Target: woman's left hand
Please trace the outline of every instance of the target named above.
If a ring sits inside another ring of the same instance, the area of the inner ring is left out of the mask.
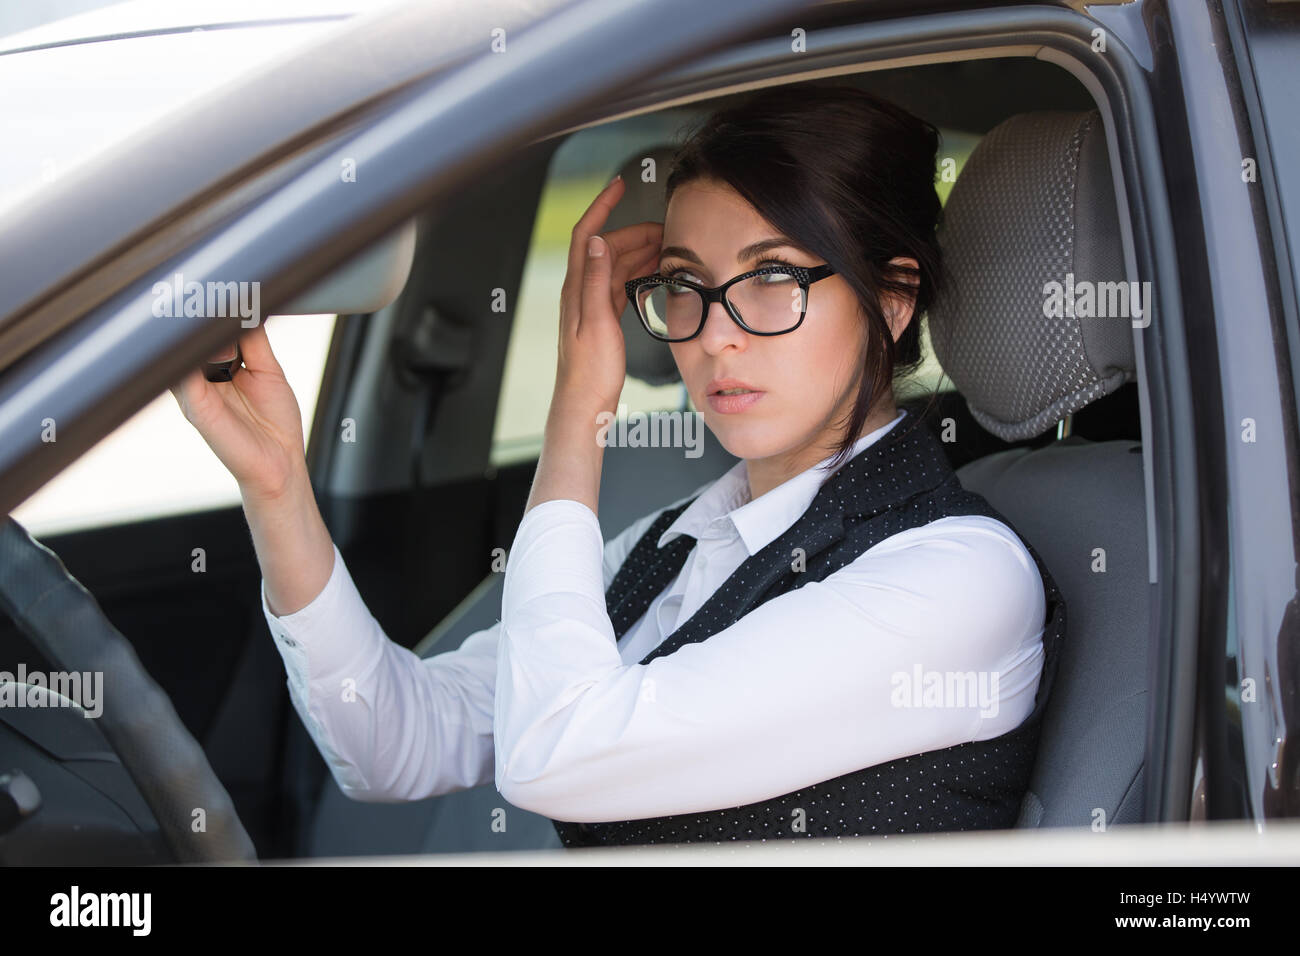
[[[596,512],[604,447],[598,441],[604,413],[615,413],[626,375],[626,355],[620,320],[627,303],[624,284],[631,277],[648,274],[661,249],[663,224],[647,221],[599,235],[599,231],[626,188],[621,178],[617,178],[603,189],[574,227],[561,300],[557,377],[537,470],[524,513],[543,502],[558,499],[577,500]],[[603,255],[588,255],[588,242],[593,242]]]
[[[606,411],[614,412],[626,378],[626,351],[619,319],[628,303],[623,284],[633,277],[650,273],[661,248],[663,224],[649,221],[627,226],[603,235],[599,232],[627,188],[619,176],[602,190],[573,228],[566,275],[562,289],[557,374],[553,403],[573,414],[593,415]]]

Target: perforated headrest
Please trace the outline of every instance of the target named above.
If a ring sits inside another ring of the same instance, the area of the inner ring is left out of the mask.
[[[1101,115],[1096,112],[1038,112],[1016,115],[997,126],[980,141],[959,176],[946,203],[940,235],[950,281],[929,310],[930,336],[939,362],[982,427],[1008,442],[1029,439],[1134,377],[1133,326],[1148,323],[1150,303],[1125,272],[1118,216]]]
[[[635,153],[615,172],[622,175],[626,186],[624,195],[609,217],[603,231],[607,232],[644,221],[664,222],[666,212],[665,185],[676,148],[667,144]],[[634,306],[629,302],[624,310],[621,320],[626,349],[627,375],[653,386],[667,385],[680,380],[679,372],[668,345],[651,337],[645,330],[638,318]]]

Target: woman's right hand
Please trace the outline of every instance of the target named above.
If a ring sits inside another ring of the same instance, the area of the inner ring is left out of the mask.
[[[187,420],[195,427],[238,483],[243,497],[269,501],[279,498],[306,474],[301,413],[298,403],[271,348],[263,323],[258,324],[239,339],[243,362],[229,382],[208,382],[201,370],[195,370],[171,390]]]

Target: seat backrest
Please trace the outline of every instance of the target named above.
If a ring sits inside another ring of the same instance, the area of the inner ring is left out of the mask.
[[[1100,114],[1092,111],[1021,113],[988,132],[972,154],[949,195],[940,237],[951,278],[927,317],[935,353],[980,426],[1007,442],[1030,439],[1135,377],[1133,315],[1092,315],[1073,298],[1059,310],[1051,297],[1115,288],[1099,284],[1126,280],[1115,194]],[[1021,811],[1019,826],[1108,825],[1142,820],[1146,714],[1148,613],[1146,516],[1141,445],[1132,441],[1093,442],[1069,437],[1037,449],[1017,448],[975,460],[957,471],[964,486],[984,496],[1041,555],[1067,602],[1067,624],[1056,680],[1042,726],[1037,761]]]

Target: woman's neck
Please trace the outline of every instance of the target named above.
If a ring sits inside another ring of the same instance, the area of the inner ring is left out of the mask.
[[[828,430],[816,441],[787,452],[761,459],[746,459],[746,463],[751,501],[817,464],[834,453],[838,435],[834,430]],[[897,417],[899,411],[891,395],[872,408],[857,435],[855,441],[888,424]]]

